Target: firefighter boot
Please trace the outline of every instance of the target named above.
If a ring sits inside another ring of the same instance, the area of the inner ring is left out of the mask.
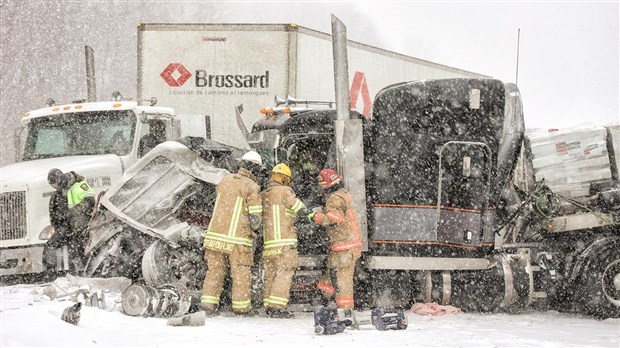
[[[257,316],[258,312],[254,310],[250,310],[250,311],[243,312],[237,311],[233,311],[234,315],[237,317],[253,317]]]
[[[293,318],[295,317],[294,313],[291,312],[285,309],[273,308],[266,308],[266,315],[270,318],[279,318],[286,319]]]
[[[202,304],[199,305],[199,306],[204,312],[206,317],[213,317],[217,315],[217,308],[214,308],[208,305]]]

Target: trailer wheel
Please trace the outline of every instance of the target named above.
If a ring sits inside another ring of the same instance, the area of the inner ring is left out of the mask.
[[[203,259],[201,253],[197,250],[181,247],[174,248],[163,241],[157,240],[150,245],[145,252],[142,258],[142,274],[147,285],[154,286],[179,282],[186,286],[189,289],[196,289],[201,287],[206,273],[206,263]]]
[[[576,286],[577,286],[574,297],[582,311],[590,315],[600,318],[620,318],[620,250],[615,248],[601,254],[595,254],[585,267]]]

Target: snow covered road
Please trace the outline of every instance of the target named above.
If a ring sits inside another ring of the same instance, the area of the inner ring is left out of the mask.
[[[585,317],[555,312],[512,314],[477,314],[465,313],[435,317],[418,315],[408,312],[409,327],[402,331],[378,331],[369,327],[358,330],[347,330],[343,333],[331,336],[318,336],[314,334],[312,313],[297,313],[296,319],[242,318],[222,316],[207,318],[206,325],[201,327],[168,327],[165,319],[133,317],[122,314],[120,304],[114,304],[120,297],[120,293],[113,291],[106,293],[106,308],[82,307],[80,323],[76,327],[59,319],[63,311],[73,303],[66,297],[60,292],[53,301],[49,296],[51,288],[70,290],[90,287],[83,285],[77,286],[71,276],[55,280],[57,287],[49,284],[4,286],[0,288],[0,308],[1,333],[0,346],[64,346],[83,347],[87,346],[216,347],[220,348],[241,346],[264,347],[399,347],[407,346],[418,347],[567,347],[571,346],[588,347],[620,347],[620,319],[597,320]]]

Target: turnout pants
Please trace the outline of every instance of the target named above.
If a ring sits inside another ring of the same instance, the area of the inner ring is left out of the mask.
[[[208,268],[203,286],[201,300],[201,306],[206,309],[215,309],[219,306],[225,278],[229,268],[231,273],[232,283],[232,311],[238,313],[248,313],[251,309],[251,293],[252,283],[251,268],[253,264],[253,251],[250,247],[239,245],[235,245],[231,253],[207,249],[205,252],[205,258]]]
[[[271,308],[284,309],[288,304],[292,279],[294,273],[299,264],[299,258],[297,250],[289,246],[284,246],[282,252],[275,255],[263,257],[264,273],[264,283],[263,304],[265,308]]]
[[[328,299],[334,297],[336,302],[337,307],[344,309],[354,309],[353,284],[353,279],[356,261],[360,257],[355,255],[353,251],[348,250],[340,252],[330,252],[328,260],[327,274],[320,280],[317,286]]]

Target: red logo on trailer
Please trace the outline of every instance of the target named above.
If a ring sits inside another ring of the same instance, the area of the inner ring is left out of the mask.
[[[363,109],[362,113],[366,118],[370,115],[372,104],[365,76],[363,72],[356,71],[353,79],[350,91],[350,109],[357,109],[357,104],[358,98],[361,92],[363,104]]]
[[[171,63],[164,69],[160,75],[164,80],[170,87],[179,87],[183,85],[192,75],[182,64],[178,63]],[[179,76],[175,78],[173,75],[176,72],[178,72]]]

